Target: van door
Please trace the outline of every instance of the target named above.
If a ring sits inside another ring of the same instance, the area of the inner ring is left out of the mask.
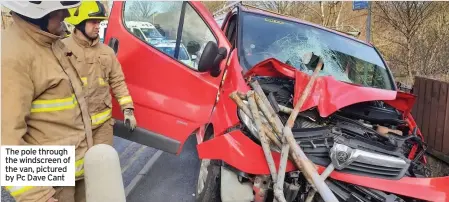
[[[200,72],[196,66],[197,62],[185,62],[195,54],[197,59],[201,58],[202,50],[208,41],[213,41],[220,47],[226,48],[229,54],[230,45],[211,15],[201,2],[133,1],[114,1],[106,35],[105,43],[114,49],[121,64],[130,93],[134,102],[135,112],[138,128],[132,133],[127,132],[123,124],[123,116],[117,101],[113,98],[113,117],[116,121],[114,128],[114,135],[171,153],[178,154],[185,140],[201,126],[208,123],[217,95],[227,57],[220,63],[221,72],[219,76],[214,77],[208,72]],[[170,45],[153,44],[143,40],[124,24],[128,21],[139,21],[148,22],[163,30],[164,41],[160,42],[166,44],[175,43]],[[189,53],[180,47],[182,43],[189,51],[198,47],[199,51]]]

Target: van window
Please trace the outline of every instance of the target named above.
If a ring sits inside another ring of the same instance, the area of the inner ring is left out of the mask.
[[[196,56],[196,66],[199,62],[199,59],[206,44],[210,41],[212,41],[218,44],[218,43],[211,31],[207,25],[193,8],[188,4],[187,4],[185,12],[183,28],[182,33],[182,37],[181,39],[183,44],[187,49],[189,53]],[[194,52],[197,47],[198,51]],[[194,67],[197,68],[197,66]]]
[[[124,6],[123,19],[127,28],[135,37],[140,38],[150,46],[179,61],[192,69],[197,70],[197,65],[203,49],[208,41],[218,42],[207,25],[193,8],[188,3],[180,1],[174,1],[170,2],[164,1],[125,1]],[[180,24],[181,15],[184,3],[186,3],[184,15],[184,21],[180,39],[178,39],[178,28]],[[177,40],[181,41],[178,54],[175,56],[175,49]],[[139,32],[133,30],[137,28]]]

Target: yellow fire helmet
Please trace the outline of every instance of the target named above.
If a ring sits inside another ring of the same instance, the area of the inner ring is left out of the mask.
[[[86,20],[107,20],[108,18],[104,5],[98,1],[82,1],[80,6],[75,8],[69,9],[70,17],[65,18],[66,22],[76,26]]]

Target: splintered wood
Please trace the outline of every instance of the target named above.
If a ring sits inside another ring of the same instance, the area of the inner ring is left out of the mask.
[[[279,202],[286,202],[283,190],[284,180],[287,162],[287,159],[292,160],[296,167],[301,170],[306,179],[321,196],[323,200],[327,202],[332,201],[338,201],[324,181],[318,174],[316,167],[306,156],[295,140],[291,129],[300,109],[309,95],[314,82],[323,64],[321,58],[317,66],[301,96],[293,110],[284,106],[279,105],[278,108],[281,112],[291,114],[285,127],[265,95],[257,80],[250,83],[252,89],[246,93],[236,91],[231,93],[229,96],[236,104],[241,111],[249,118],[257,130],[256,134],[259,138],[274,184],[274,190],[275,200]],[[281,151],[281,158],[279,164],[279,170],[277,171],[272,155],[272,146],[270,149],[270,143]]]

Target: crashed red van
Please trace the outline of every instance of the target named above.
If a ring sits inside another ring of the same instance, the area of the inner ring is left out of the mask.
[[[273,182],[254,126],[229,97],[230,92],[238,91],[245,92],[251,89],[247,82],[251,79],[259,82],[263,90],[274,106],[282,105],[293,108],[313,71],[313,67],[302,62],[302,55],[312,53],[322,58],[324,65],[309,97],[304,104],[292,130],[297,142],[311,161],[317,165],[319,174],[332,162],[336,168],[325,182],[340,201],[449,201],[449,177],[430,178],[424,154],[425,148],[423,137],[410,112],[416,98],[412,95],[398,91],[391,72],[380,54],[374,46],[344,34],[317,25],[239,4],[235,6],[224,16],[221,28],[201,2],[166,2],[146,1],[146,11],[137,5],[138,1],[114,1],[105,37],[105,43],[114,49],[121,64],[136,108],[135,113],[139,126],[132,134],[126,131],[118,104],[114,101],[113,116],[116,120],[115,135],[174,154],[179,154],[186,139],[192,135],[196,137],[198,154],[201,160],[196,195],[198,201],[273,201]],[[288,161],[284,190],[287,201],[304,201],[313,190],[293,163]],[[151,23],[156,29],[138,32],[126,26],[126,21],[143,21]],[[273,148],[272,155],[278,166],[280,154],[279,149]],[[289,115],[277,112],[282,121],[286,121]],[[152,35],[164,36],[158,39],[144,40]],[[322,201],[318,195],[309,201]]]

